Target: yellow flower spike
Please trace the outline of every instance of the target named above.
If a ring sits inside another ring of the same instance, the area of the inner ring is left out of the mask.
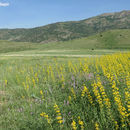
[[[95,81],[93,85],[92,83],[94,95],[96,96],[98,102],[101,109],[102,109],[104,105],[103,106],[103,102],[100,94],[98,88],[97,83],[96,85]]]
[[[35,86],[35,79],[33,77],[32,81],[34,88]]]
[[[95,129],[98,130],[99,130],[99,125],[96,121],[95,125]]]
[[[58,116],[61,116],[61,113],[57,113]]]
[[[84,97],[86,92],[88,99],[91,104],[93,104],[93,100],[88,88],[87,88],[85,84],[83,85],[84,87],[82,91],[81,96]]]
[[[5,82],[5,86],[7,86],[8,81],[6,79]]]
[[[41,90],[40,89],[40,93],[42,97],[43,100],[44,98],[43,91]]]
[[[97,86],[99,87],[102,98],[105,103],[106,107],[110,113],[111,110],[110,107],[111,109],[111,104],[109,99],[107,95],[106,94],[104,87],[101,82],[99,75],[97,77],[98,82],[97,80]]]
[[[60,110],[56,110],[56,113],[60,113]]]
[[[71,102],[71,96],[68,97],[69,102]]]
[[[73,130],[76,130],[77,129],[76,124],[76,123],[73,119],[73,122],[71,124]]]
[[[39,114],[41,115],[40,116],[44,117],[45,113],[43,112]]]
[[[51,120],[48,115],[44,112],[40,113],[40,116],[45,118],[47,120],[48,124],[51,124]]]
[[[81,128],[81,130],[84,130],[84,125],[83,120],[82,122],[79,115],[78,118],[79,119],[78,122]]]
[[[57,104],[56,104],[53,106],[56,113],[57,117],[56,116],[57,123],[62,124],[63,122],[63,120],[61,115],[60,110]]]
[[[62,118],[63,117],[59,116],[55,118],[58,120],[61,120]]]
[[[87,88],[84,84],[84,88],[83,88],[81,96],[84,97],[86,92],[87,92]]]
[[[41,90],[40,89],[40,94],[43,95],[43,91]]]
[[[117,88],[116,83],[117,82],[113,81],[112,87],[113,91],[112,89],[113,93],[114,99],[117,106],[118,110],[119,111],[122,124],[122,127],[125,127],[125,121],[129,120],[128,119],[128,114],[125,107],[122,105],[121,97],[119,93],[119,90]]]
[[[61,124],[63,123],[63,120],[59,120],[58,123]]]
[[[29,89],[29,85],[27,85],[27,89]]]
[[[118,130],[119,128],[118,122],[116,121],[114,121],[115,125],[115,129]]]
[[[71,88],[71,92],[72,92],[74,98],[76,99],[76,95],[74,90],[75,89]]]
[[[58,108],[58,107],[55,103],[54,108]]]
[[[48,115],[44,115],[45,118],[48,118]]]

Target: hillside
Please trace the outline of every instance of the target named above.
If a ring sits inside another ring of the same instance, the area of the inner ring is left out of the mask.
[[[79,38],[86,37],[93,35],[97,33],[102,32],[109,30],[116,29],[130,29],[130,11],[121,11],[123,12],[113,13],[103,14],[98,16],[83,20],[79,21],[75,21],[65,22],[56,23],[40,27],[29,29],[0,29],[0,40],[4,40],[22,42],[27,42],[44,43],[62,41],[66,41]]]
[[[99,33],[95,35],[84,38],[76,39],[68,41],[62,42],[58,42],[49,44],[45,44],[41,45],[42,47],[40,48],[43,48],[47,50],[48,49],[70,49],[74,50],[85,49],[130,49],[130,29],[120,29],[116,30],[112,30],[106,31],[102,33]]]
[[[18,42],[6,41],[0,40],[0,53],[13,52],[23,51],[28,50],[32,50],[36,49],[35,45],[38,46],[34,43],[30,43]]]
[[[101,33],[99,33],[95,35],[84,38],[78,39],[62,42],[58,42],[45,44],[41,44],[20,42],[2,41],[0,41],[0,53],[11,52],[25,51],[32,50],[52,50],[82,50],[91,49],[89,50],[96,49],[130,49],[130,29],[120,29],[118,30],[111,30]]]

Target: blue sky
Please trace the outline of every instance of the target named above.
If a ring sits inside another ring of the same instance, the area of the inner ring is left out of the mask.
[[[0,0],[0,28],[29,28],[38,26],[42,26],[48,24],[63,21],[69,21],[85,19],[94,16],[104,13],[111,12],[116,12],[124,10],[130,10],[130,0]]]

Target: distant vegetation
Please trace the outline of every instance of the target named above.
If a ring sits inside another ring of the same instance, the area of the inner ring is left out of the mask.
[[[0,53],[13,52],[23,51],[27,50],[31,50],[36,49],[35,44],[31,43],[18,42],[4,41],[0,41]]]
[[[121,11],[123,12],[115,13],[105,14],[94,17],[87,19],[79,21],[64,22],[56,23],[45,26],[29,29],[1,29],[0,32],[0,40],[5,40],[23,42],[27,42],[44,43],[62,41],[66,41],[79,38],[86,37],[93,35],[97,33],[102,32],[109,30],[116,29],[130,29],[130,11]]]
[[[77,40],[72,40],[64,42],[60,42],[49,44],[44,44],[43,47],[47,49],[78,49],[76,50],[81,49],[93,49],[91,50],[96,49],[130,49],[130,29],[126,29],[122,30],[121,29],[119,30],[112,30],[101,33],[99,33],[95,35],[84,38],[76,39]]]
[[[1,41],[0,42],[0,53],[11,52],[15,52],[29,50],[64,50],[83,50],[88,49],[92,50],[99,49],[130,49],[130,29],[121,29],[119,30],[112,30],[101,33],[95,34],[97,35],[90,36],[86,38],[82,38],[68,41],[64,42],[59,42],[43,44],[39,43],[40,44],[35,43],[19,42]]]

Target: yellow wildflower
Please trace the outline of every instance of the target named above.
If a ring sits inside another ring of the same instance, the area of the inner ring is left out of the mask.
[[[71,92],[72,92],[74,98],[76,99],[76,95],[74,90],[75,89],[71,88]]]
[[[99,130],[99,125],[96,121],[95,125],[95,129],[98,130]]]
[[[55,104],[54,107],[54,109],[56,113],[57,117],[56,118],[58,123],[61,124],[63,123],[63,120],[61,115],[60,110],[57,104]]]
[[[78,120],[79,118],[78,122],[81,128],[81,130],[84,130],[84,125],[83,120],[82,122],[79,115]]]
[[[51,120],[48,115],[44,112],[40,113],[40,116],[45,118],[47,120],[48,124],[51,124]]]
[[[73,119],[73,122],[71,124],[73,130],[76,130],[77,129],[76,124],[76,123]]]

